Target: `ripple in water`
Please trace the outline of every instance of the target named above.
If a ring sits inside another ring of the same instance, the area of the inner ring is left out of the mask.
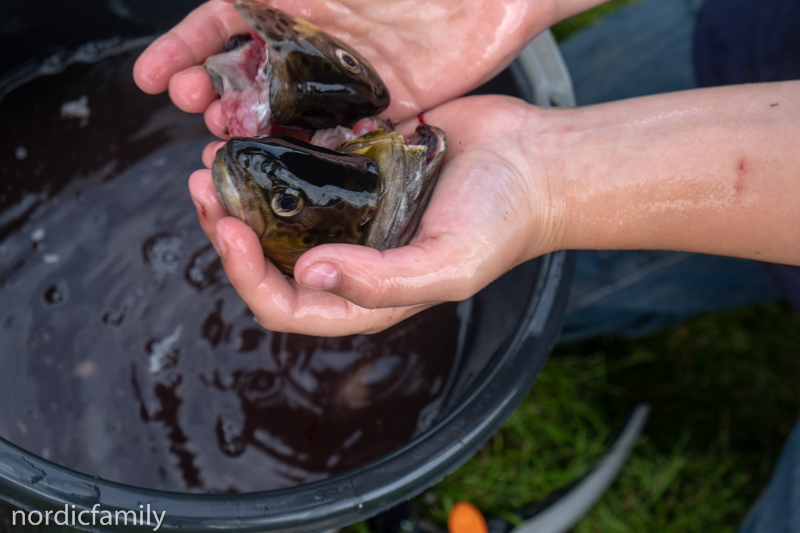
[[[261,328],[228,282],[217,255],[200,229],[186,187],[186,178],[199,166],[202,149],[209,140],[202,119],[177,112],[166,98],[141,94],[128,76],[139,49],[93,64],[75,63],[62,72],[30,81],[2,98],[0,109],[16,131],[0,138],[0,172],[7,184],[0,202],[0,344],[9,356],[0,358],[0,411],[0,436],[59,464],[110,480],[163,490],[217,492],[268,490],[312,481],[357,467],[402,445],[433,420],[454,357],[459,324],[454,305],[438,306],[389,331],[373,336],[321,338],[275,333]],[[87,123],[59,119],[60,106],[77,95],[87,95],[92,117]]]

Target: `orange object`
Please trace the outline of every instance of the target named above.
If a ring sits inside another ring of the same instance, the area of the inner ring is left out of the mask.
[[[471,503],[464,501],[458,501],[452,508],[448,517],[448,529],[449,533],[488,533],[488,529],[486,521],[481,512]]]

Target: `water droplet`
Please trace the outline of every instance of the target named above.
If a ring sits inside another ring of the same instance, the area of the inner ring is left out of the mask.
[[[241,377],[241,382],[238,383],[244,401],[258,408],[264,408],[276,405],[283,401],[282,391],[284,387],[280,376],[262,369],[258,369],[244,373]]]
[[[30,238],[32,242],[37,243],[41,241],[45,238],[46,234],[44,228],[37,228],[31,233]]]
[[[221,273],[221,262],[212,245],[208,245],[193,254],[189,265],[185,273],[185,277],[188,282],[197,289],[201,290],[205,288],[210,284],[219,282],[222,278]]]
[[[153,340],[148,343],[148,349],[151,353],[149,363],[149,370],[151,374],[155,374],[167,368],[172,368],[177,362],[180,354],[180,350],[178,344],[183,327],[180,323],[172,334],[159,341]]]
[[[168,232],[155,235],[151,237],[144,243],[143,248],[145,262],[153,267],[157,274],[166,277],[170,276],[176,273],[180,267],[181,253],[180,249],[183,239],[183,234],[174,232]]]
[[[28,155],[28,151],[26,147],[24,146],[18,146],[15,150],[15,157],[20,161],[25,159]]]
[[[104,323],[114,326],[118,326],[122,323],[129,308],[128,302],[123,302],[119,309],[115,311],[107,311],[102,315],[102,319]]]
[[[44,293],[44,299],[47,304],[55,306],[66,304],[68,297],[68,290],[66,284],[59,282],[49,285]]]
[[[219,416],[217,420],[216,431],[220,448],[222,452],[229,456],[234,457],[238,456],[246,450],[247,440],[245,434],[245,426],[241,417]]]

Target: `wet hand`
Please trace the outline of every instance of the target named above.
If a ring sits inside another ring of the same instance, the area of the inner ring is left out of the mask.
[[[474,97],[452,101],[424,115],[426,120],[447,130],[449,147],[441,176],[415,237],[409,246],[382,252],[366,247],[340,244],[319,246],[302,255],[295,267],[295,278],[284,277],[272,263],[265,259],[256,234],[240,220],[229,217],[217,200],[209,170],[196,171],[189,182],[202,227],[220,253],[227,276],[264,328],[318,335],[338,335],[380,331],[421,310],[441,302],[464,300],[519,263],[557,248],[559,234],[549,185],[530,176],[547,176],[547,170],[538,166],[533,135],[538,129],[535,118],[542,112],[515,99],[500,97]],[[204,160],[209,166],[218,143],[211,144],[206,151]],[[401,131],[411,132],[417,124],[415,120],[399,126]]]
[[[310,21],[348,43],[370,60],[390,90],[393,103],[381,116],[398,122],[464,93],[486,81],[507,65],[533,36],[555,20],[557,2],[531,2],[527,0],[446,0],[435,4],[422,0],[413,0],[409,2],[349,0],[339,2],[274,0],[269,3]],[[205,112],[208,128],[218,136],[225,137],[225,120],[221,113],[219,101],[202,66],[206,58],[217,53],[230,36],[249,32],[249,28],[229,1],[211,0],[194,11],[173,29],[158,39],[141,55],[134,68],[134,78],[140,88],[149,93],[158,93],[168,89],[175,104],[184,111],[196,113]]]

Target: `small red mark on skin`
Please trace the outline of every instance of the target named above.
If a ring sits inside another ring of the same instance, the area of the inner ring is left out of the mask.
[[[418,120],[420,124],[426,124],[423,113],[420,113],[417,117]]]
[[[746,170],[746,162],[744,158],[739,161],[738,170],[738,177],[736,182],[734,186],[734,189],[737,195],[741,194],[745,187],[744,183]]]
[[[207,218],[207,213],[205,208],[206,207],[201,205],[201,214],[203,218]]]

